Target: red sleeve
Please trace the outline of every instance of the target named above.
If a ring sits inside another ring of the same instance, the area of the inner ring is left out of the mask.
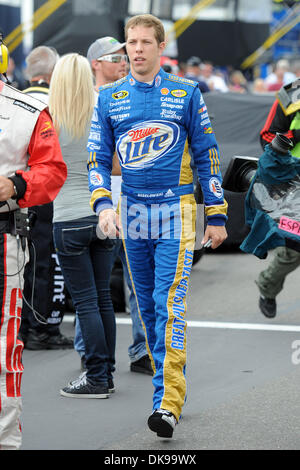
[[[27,187],[24,197],[17,201],[20,207],[28,207],[48,203],[54,200],[65,181],[67,176],[67,167],[63,160],[57,134],[55,130],[48,110],[43,110],[38,119],[29,144],[28,151],[30,157],[28,161],[29,171],[17,171],[16,173],[21,175],[26,182]]]
[[[291,124],[292,118],[290,117],[295,115],[287,116],[285,115],[277,99],[273,104],[269,113],[267,119],[263,128],[260,133],[261,143],[263,148],[275,138],[277,132],[285,134],[287,138],[294,139],[293,131],[289,129]]]

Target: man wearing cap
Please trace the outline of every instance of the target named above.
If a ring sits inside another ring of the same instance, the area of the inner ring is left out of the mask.
[[[95,80],[95,90],[98,92],[99,87],[104,84],[113,82],[126,75],[127,73],[127,58],[124,47],[126,43],[121,43],[112,37],[107,36],[98,39],[90,46],[87,53],[87,57],[91,65]]]
[[[207,84],[200,78],[201,71],[200,67],[201,63],[200,57],[193,56],[188,59],[188,60],[186,64],[187,66],[185,76],[185,78],[198,82],[199,88],[202,93],[209,92],[210,90]]]

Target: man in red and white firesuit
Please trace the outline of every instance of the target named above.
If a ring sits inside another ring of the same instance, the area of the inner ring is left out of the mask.
[[[46,104],[26,95],[0,80],[0,296],[1,300],[0,321],[0,450],[12,450],[19,449],[21,445],[21,429],[19,420],[22,406],[20,389],[23,366],[21,362],[23,343],[17,338],[21,320],[23,275],[23,270],[27,256],[26,239],[26,218],[22,219],[27,207],[50,202],[56,197],[67,176],[66,166],[63,161],[59,144]],[[4,74],[8,53],[6,48],[0,41],[0,73]]]

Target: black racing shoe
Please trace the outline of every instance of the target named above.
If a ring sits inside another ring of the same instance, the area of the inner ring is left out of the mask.
[[[88,381],[85,373],[83,373],[79,378],[71,382],[64,388],[59,391],[62,396],[76,398],[96,398],[100,399],[109,398],[109,391],[107,386],[99,385],[93,385],[90,383]]]
[[[146,355],[136,361],[130,363],[130,370],[133,372],[143,373],[149,375],[153,375],[153,371],[150,359],[148,355]]]
[[[276,301],[275,299],[267,298],[260,296],[259,301],[259,307],[262,313],[268,318],[274,318],[276,315]]]
[[[156,409],[150,416],[148,419],[148,425],[151,431],[156,432],[158,437],[168,438],[172,438],[173,432],[176,425],[177,421],[173,413],[167,410],[163,409]]]

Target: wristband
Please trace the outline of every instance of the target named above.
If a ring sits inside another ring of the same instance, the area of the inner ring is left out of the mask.
[[[13,184],[14,192],[15,193],[12,197],[11,195],[11,199],[16,200],[18,196],[18,192],[17,188],[13,179],[9,177],[10,178],[7,178],[11,180]]]

